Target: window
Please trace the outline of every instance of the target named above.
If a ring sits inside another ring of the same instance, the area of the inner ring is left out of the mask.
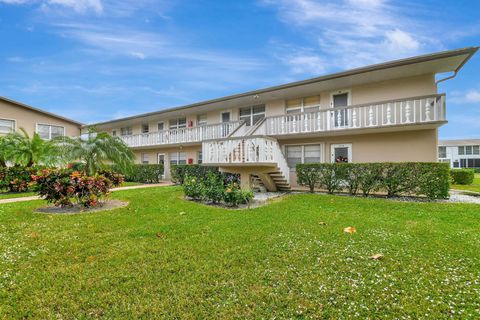
[[[65,135],[65,128],[61,126],[50,125],[44,124],[37,124],[37,132],[42,139],[48,140]]]
[[[446,158],[446,147],[444,146],[439,146],[438,149],[438,158]]]
[[[170,129],[177,129],[186,128],[186,118],[184,117],[182,118],[171,119],[169,122]]]
[[[164,129],[164,122],[158,122],[157,126],[157,130],[159,131],[163,131]]]
[[[286,103],[286,113],[289,114],[299,113],[304,112],[304,113],[315,112],[320,110],[320,96],[310,96],[312,97],[307,97],[303,98],[287,100]]]
[[[143,124],[142,124],[141,128],[141,132],[144,133],[148,133],[149,131],[149,124],[147,123]]]
[[[197,163],[199,164],[203,163],[203,156],[202,151],[198,151],[197,156]]]
[[[15,131],[15,120],[1,119],[0,120],[0,133],[9,133]]]
[[[142,165],[143,164],[149,164],[149,155],[145,153],[142,153],[141,158]]]
[[[460,159],[460,167],[463,168],[480,168],[480,159]]]
[[[265,105],[258,105],[244,108],[240,108],[240,120],[246,121],[245,122],[247,126],[251,126],[254,125],[260,121],[265,118]]]
[[[295,169],[296,164],[305,163],[317,163],[321,162],[321,145],[317,144],[313,144],[311,145],[292,145],[286,146],[286,156],[288,165],[291,169]]]
[[[459,161],[457,160],[456,159],[453,163],[453,167],[455,168],[459,168]]]
[[[117,136],[117,134],[116,130],[113,130],[112,132],[112,136],[115,136],[113,137]]]
[[[480,146],[476,145],[472,145],[474,146],[459,146],[458,149],[458,154],[461,155],[480,155]]]
[[[206,125],[207,123],[207,115],[205,114],[201,114],[203,115],[198,115],[197,118],[197,126],[199,126]]]
[[[170,153],[170,164],[173,165],[182,164],[186,164],[186,153],[184,152],[172,152],[174,153]]]
[[[124,136],[128,135],[132,135],[132,128],[130,127],[125,127],[121,128],[121,135]]]

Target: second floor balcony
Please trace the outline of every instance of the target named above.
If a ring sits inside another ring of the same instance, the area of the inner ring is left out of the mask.
[[[129,146],[134,148],[181,144],[199,144],[204,141],[230,137],[261,136],[283,137],[307,134],[334,134],[341,131],[354,133],[359,130],[386,128],[390,128],[411,126],[428,125],[438,126],[446,121],[446,107],[444,94],[430,95],[340,107],[330,108],[308,113],[296,113],[270,117],[266,117],[254,126],[248,127],[244,121],[236,121],[200,126],[166,130],[141,134],[121,136],[124,142]]]
[[[129,135],[121,136],[121,139],[130,147],[145,147],[163,145],[178,144],[199,143],[205,140],[208,140],[224,138],[230,135],[242,123],[239,121],[235,121],[229,122],[208,125],[166,130],[141,134]]]

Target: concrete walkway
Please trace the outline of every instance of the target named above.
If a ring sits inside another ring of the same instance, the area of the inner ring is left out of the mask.
[[[127,190],[138,189],[148,188],[173,185],[173,183],[169,182],[161,182],[163,183],[150,184],[146,184],[131,186],[120,187],[111,189],[112,192],[117,191]],[[9,203],[22,202],[36,200],[42,199],[38,196],[29,196],[27,197],[23,197],[6,199],[2,199],[0,200],[0,204],[5,204]]]

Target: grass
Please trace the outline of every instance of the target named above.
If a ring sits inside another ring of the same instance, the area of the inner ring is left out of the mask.
[[[230,210],[214,208],[183,200],[179,187],[162,187],[115,192],[112,197],[130,201],[129,207],[112,211],[69,216],[54,216],[33,213],[34,208],[45,204],[39,201],[0,205],[0,318],[144,318],[190,319],[273,318],[383,318],[423,318],[440,319],[480,317],[480,206],[471,204],[411,203],[382,200],[306,194],[290,195],[267,206],[249,210]],[[346,234],[341,230],[348,226],[355,226],[358,233]],[[376,261],[368,257],[381,252],[385,259]]]
[[[5,199],[16,198],[33,196],[36,194],[33,192],[0,192],[0,200]]]
[[[469,185],[452,185],[451,188],[454,189],[467,191],[480,192],[480,173],[476,173],[475,176],[473,183]]]

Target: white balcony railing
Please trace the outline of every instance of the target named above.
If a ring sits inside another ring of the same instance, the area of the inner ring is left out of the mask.
[[[366,104],[336,108],[309,113],[292,114],[266,118],[263,128],[259,128],[256,133],[271,135],[276,135],[317,132],[352,129],[373,128],[400,125],[417,124],[441,121],[446,121],[445,94],[407,98],[407,99],[385,101],[371,104]]]
[[[240,120],[235,122],[230,122],[201,126],[177,129],[173,129],[141,134],[121,136],[122,140],[130,147],[138,147],[162,145],[172,144],[187,143],[200,142],[205,140],[226,138],[231,133],[241,124]]]
[[[202,142],[203,163],[213,165],[231,165],[240,164],[261,165],[270,164],[279,168],[289,182],[289,168],[286,160],[276,139],[268,137],[252,136],[247,137],[239,137],[213,141]]]

